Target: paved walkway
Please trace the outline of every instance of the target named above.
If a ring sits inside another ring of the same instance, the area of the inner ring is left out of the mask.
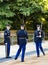
[[[20,60],[21,54],[17,60],[14,60],[14,58],[18,48],[18,45],[15,45],[11,46],[11,50],[10,55],[12,58],[10,59],[6,59],[5,56],[5,51],[4,53],[5,49],[5,46],[0,46],[0,65],[4,65],[2,64],[7,65],[12,65],[10,64],[15,65],[22,65],[20,64],[25,65],[40,65],[38,64],[44,65],[48,65],[48,41],[44,41],[43,43],[43,47],[46,54],[44,57],[41,52],[41,55],[38,59],[36,56],[35,43],[31,42],[33,43],[28,43],[26,49],[25,62],[21,63]]]
[[[31,56],[27,58],[25,58],[25,62],[20,62],[20,59],[16,60],[12,60],[1,63],[0,64],[1,65],[40,65],[38,64],[43,65],[48,65],[48,55],[44,56],[40,56],[42,57],[38,58],[35,56],[31,57],[33,56]]]

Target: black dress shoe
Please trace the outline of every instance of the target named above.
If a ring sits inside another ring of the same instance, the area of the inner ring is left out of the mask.
[[[24,60],[20,61],[23,62],[24,62]]]
[[[11,57],[5,57],[8,58],[13,58]]]
[[[42,54],[45,56],[45,53]]]
[[[14,59],[17,60],[17,58]]]
[[[7,56],[6,58],[8,58]]]
[[[36,57],[41,57],[39,56],[38,56]]]
[[[11,58],[13,57],[9,57],[7,58]]]
[[[20,62],[25,62],[23,61],[22,61]]]

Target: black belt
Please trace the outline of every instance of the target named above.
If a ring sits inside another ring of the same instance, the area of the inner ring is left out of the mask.
[[[26,37],[19,37],[19,39],[26,39]]]

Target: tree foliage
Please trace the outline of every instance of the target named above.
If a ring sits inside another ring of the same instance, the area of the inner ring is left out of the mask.
[[[43,25],[43,29],[46,29],[44,27],[46,22],[47,25],[48,17],[48,0],[0,0],[0,30],[3,30],[4,29],[6,24],[8,23],[11,24],[13,30],[14,29],[19,29],[20,24],[23,23],[26,25],[27,29],[35,29],[36,28],[36,24],[39,23]],[[48,27],[48,26],[46,27],[47,29]]]

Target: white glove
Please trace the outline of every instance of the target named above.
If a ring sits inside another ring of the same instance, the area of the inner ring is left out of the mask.
[[[40,37],[38,36],[37,36],[35,37]]]
[[[28,39],[25,40],[28,42]]]
[[[41,38],[41,35],[38,36]]]
[[[4,44],[7,45],[7,43]]]

